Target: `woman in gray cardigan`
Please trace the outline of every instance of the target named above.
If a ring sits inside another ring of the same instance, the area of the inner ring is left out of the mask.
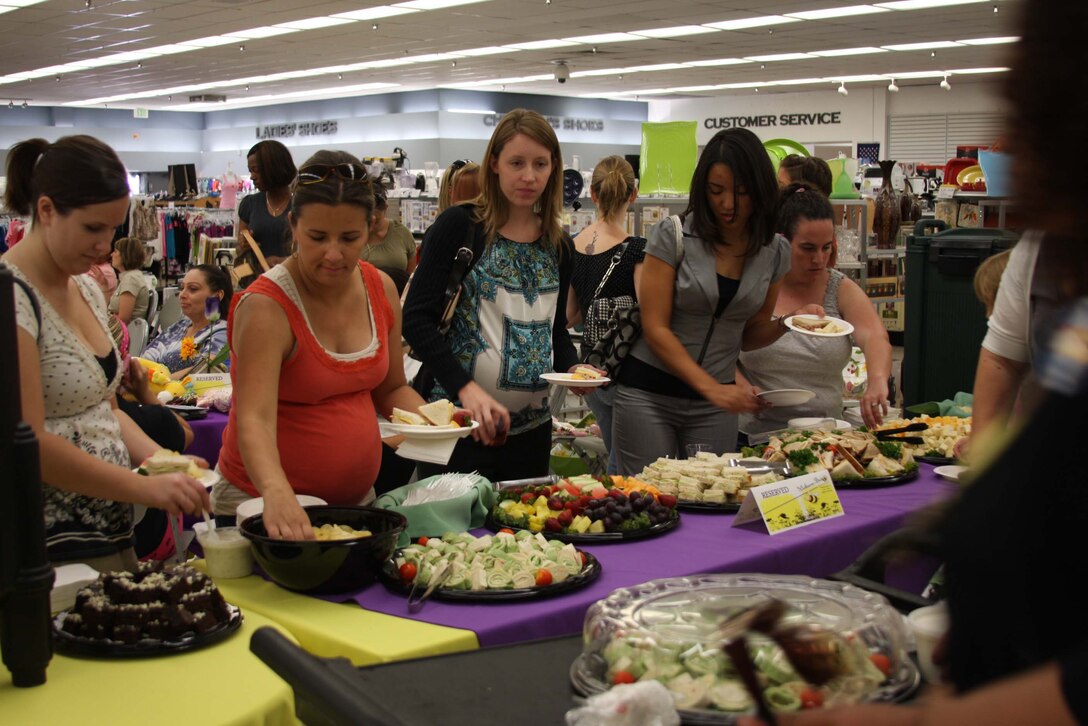
[[[738,352],[768,346],[787,330],[780,320],[772,318],[780,283],[790,264],[789,242],[773,233],[774,212],[778,191],[773,169],[758,136],[744,129],[729,129],[717,133],[704,149],[693,176],[688,208],[682,213],[682,240],[678,239],[672,218],[659,223],[649,234],[638,296],[641,310],[643,333],[620,369],[614,407],[613,437],[620,473],[633,476],[659,457],[687,458],[687,444],[706,444],[716,453],[736,450],[737,413],[754,413],[770,405],[757,396],[758,390],[749,384],[733,382]],[[823,315],[822,307],[811,305],[796,312]]]

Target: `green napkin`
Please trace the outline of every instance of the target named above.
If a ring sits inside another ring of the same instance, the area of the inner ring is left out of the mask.
[[[402,513],[408,520],[407,530],[401,534],[398,546],[406,546],[410,541],[423,536],[439,536],[446,532],[460,532],[483,526],[487,514],[493,505],[495,498],[491,482],[482,476],[469,475],[476,481],[472,490],[455,498],[412,505],[402,505],[412,490],[426,486],[439,477],[431,477],[404,486],[386,493],[377,498],[374,506]]]
[[[973,393],[959,392],[951,399],[938,402],[930,402],[918,404],[905,408],[909,412],[919,415],[940,416],[954,416],[962,418],[966,418],[972,415],[970,408],[973,404]]]

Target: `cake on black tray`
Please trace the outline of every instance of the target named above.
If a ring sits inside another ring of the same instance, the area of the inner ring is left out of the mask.
[[[62,629],[70,635],[130,644],[144,640],[175,641],[191,635],[207,633],[230,619],[230,609],[211,579],[204,574],[187,566],[166,566],[157,562],[140,563],[135,572],[111,572],[101,574],[97,581],[79,591],[74,606],[65,616]]]

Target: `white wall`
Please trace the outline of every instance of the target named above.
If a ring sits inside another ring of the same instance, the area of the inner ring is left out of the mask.
[[[969,83],[952,78],[952,91],[944,91],[938,87],[939,80],[920,86],[900,86],[900,93],[888,93],[884,85],[848,87],[849,95],[843,96],[835,90],[789,93],[756,93],[708,98],[649,101],[649,121],[695,120],[698,124],[697,138],[699,144],[704,144],[720,129],[708,127],[707,120],[724,117],[771,116],[781,122],[781,115],[839,111],[838,124],[782,125],[750,127],[761,139],[786,138],[806,144],[846,142],[880,142],[883,149],[887,146],[887,120],[888,116],[969,113],[1001,113],[1003,109],[997,82]]]

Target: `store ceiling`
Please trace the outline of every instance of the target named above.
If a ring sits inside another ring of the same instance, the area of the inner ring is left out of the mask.
[[[993,68],[1007,65],[1008,43],[972,45],[839,56],[812,56],[789,60],[755,60],[729,65],[698,65],[636,70],[640,67],[870,47],[1014,36],[1016,0],[952,0],[964,4],[798,21],[730,30],[704,27],[701,34],[664,38],[638,36],[625,42],[591,39],[548,49],[500,49],[493,54],[476,55],[477,49],[612,33],[638,33],[858,5],[850,0],[488,0],[439,9],[420,9],[443,0],[411,0],[394,15],[305,30],[289,28],[251,32],[256,28],[368,10],[381,5],[375,2],[267,0],[0,0],[0,101],[27,102],[34,106],[81,105],[187,110],[207,110],[371,93],[454,87],[557,95],[650,98],[753,93],[753,88],[723,85],[810,80],[796,85],[764,85],[760,92],[793,92],[837,87],[833,78],[895,74],[898,85],[937,84],[941,77],[909,78],[903,74]],[[190,104],[189,97],[201,94],[226,95],[227,104]],[[566,61],[572,76],[563,86],[554,81],[555,61]],[[952,83],[994,78],[975,72],[953,75]],[[848,81],[847,86],[887,86],[887,79]],[[169,54],[140,58],[151,49]],[[192,42],[221,44],[194,48]],[[245,37],[276,32],[274,37]]]

